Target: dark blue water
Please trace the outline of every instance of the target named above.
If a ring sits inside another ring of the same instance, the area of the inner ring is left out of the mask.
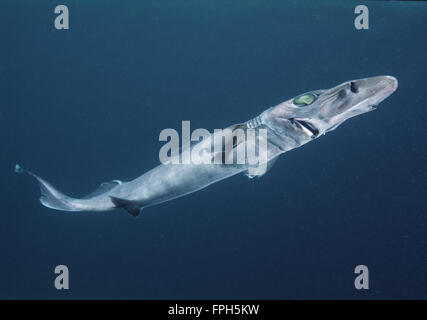
[[[67,1],[70,12],[70,31],[57,31],[53,25],[56,1],[6,1],[0,4],[0,133],[1,149],[0,298],[201,298],[427,298],[427,203],[426,198],[427,154],[426,3],[366,2],[370,10],[370,30],[358,31],[353,26],[355,1],[289,1],[285,3],[260,1],[161,2],[153,1]],[[375,111],[353,119],[321,139],[284,155],[264,178],[250,180],[241,175],[225,180],[202,191],[146,210],[136,220],[121,209],[105,213],[65,213],[47,209],[38,203],[39,190],[34,180],[12,173],[16,162],[41,175],[67,194],[79,197],[94,190],[100,182],[116,179],[130,180],[158,164],[159,134],[163,128],[180,128],[182,120],[191,120],[192,128],[220,128],[250,119],[269,107],[308,90],[332,87],[344,81],[389,73],[399,79],[399,89]],[[54,289],[54,268],[61,263],[70,268],[70,291]],[[368,265],[370,273],[370,290],[354,289],[355,265]]]

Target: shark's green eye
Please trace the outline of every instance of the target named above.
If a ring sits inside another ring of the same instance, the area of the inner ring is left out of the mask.
[[[309,105],[315,100],[316,96],[312,94],[305,94],[303,95],[298,97],[293,100],[293,103],[298,106],[302,106]]]

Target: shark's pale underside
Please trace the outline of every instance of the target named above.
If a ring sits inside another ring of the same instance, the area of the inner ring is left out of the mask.
[[[267,163],[269,169],[279,155],[310,142],[336,128],[347,119],[374,110],[378,104],[393,93],[397,88],[397,79],[390,76],[379,76],[364,79],[349,81],[327,90],[318,90],[302,94],[294,98],[268,109],[252,120],[230,127],[231,131],[238,129],[244,130],[251,129],[265,129],[267,133]],[[136,217],[143,208],[171,200],[199,190],[219,181],[242,172],[248,172],[250,165],[233,163],[229,164],[213,164],[162,164],[133,180],[128,182],[124,182],[117,180],[101,184],[95,192],[83,198],[74,198],[67,196],[60,192],[49,183],[35,174],[16,164],[15,171],[19,173],[26,173],[38,180],[41,191],[40,203],[49,208],[65,211],[105,211],[117,208],[123,208]],[[240,143],[232,148],[245,148],[245,143]],[[198,143],[210,144],[209,138]],[[232,134],[229,139],[234,139]]]

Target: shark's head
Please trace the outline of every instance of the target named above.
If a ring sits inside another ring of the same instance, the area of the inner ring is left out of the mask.
[[[306,142],[336,128],[347,119],[370,111],[376,109],[377,105],[393,93],[397,88],[398,83],[396,78],[389,76],[380,76],[349,81],[330,89],[324,90],[318,90],[302,94],[275,107],[269,109],[269,117],[276,130],[283,132],[286,136],[295,140],[297,144]]]

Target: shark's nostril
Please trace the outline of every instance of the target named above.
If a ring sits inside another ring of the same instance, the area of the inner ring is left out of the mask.
[[[351,92],[356,93],[358,93],[358,89],[355,83],[356,82],[350,82],[350,88]]]

